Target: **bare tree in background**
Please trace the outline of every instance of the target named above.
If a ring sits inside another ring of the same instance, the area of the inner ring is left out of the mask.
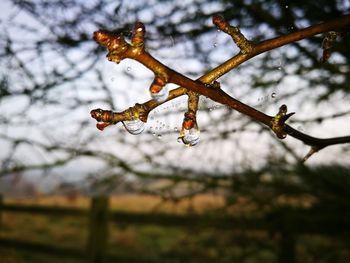
[[[173,178],[172,184],[176,185],[182,180],[196,181],[190,194],[206,191],[216,179],[224,179],[251,169],[265,172],[271,165],[288,167],[298,163],[308,150],[292,138],[281,141],[265,128],[229,109],[206,99],[201,99],[198,116],[201,128],[201,142],[195,147],[185,148],[176,141],[186,104],[180,97],[150,115],[145,132],[137,137],[130,135],[122,129],[109,128],[101,134],[93,126],[88,114],[92,108],[107,108],[120,111],[138,102],[149,100],[147,90],[153,78],[152,74],[132,61],[124,61],[118,66],[104,60],[105,51],[92,41],[92,32],[101,28],[124,34],[126,38],[130,37],[133,24],[140,19],[147,27],[147,48],[155,57],[183,74],[195,79],[227,59],[239,50],[232,47],[230,38],[220,32],[212,25],[211,17],[219,13],[242,30],[251,40],[258,41],[290,32],[346,13],[346,1],[322,1],[316,4],[299,2],[269,1],[253,4],[248,1],[230,1],[175,3],[171,1],[8,1],[4,3],[10,12],[1,19],[1,68],[0,111],[1,175],[26,172],[49,174],[67,180],[79,180],[84,184],[103,184],[105,192],[119,185],[148,189],[135,183],[135,178]],[[323,36],[316,36],[270,52],[253,59],[220,79],[221,87],[236,98],[265,112],[276,113],[281,104],[287,104],[291,111],[296,111],[293,123],[298,129],[323,137],[349,135],[349,107],[346,102],[349,95],[349,37],[345,34],[334,45],[329,63],[321,63]],[[331,147],[310,160],[310,165],[329,162],[348,166],[349,145]],[[156,193],[169,194],[167,190],[161,189]]]

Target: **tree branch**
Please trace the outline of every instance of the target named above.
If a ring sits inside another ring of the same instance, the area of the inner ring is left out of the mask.
[[[313,151],[317,151],[331,145],[350,142],[350,136],[332,138],[324,139],[313,137],[296,130],[284,122],[294,113],[287,113],[287,105],[282,105],[276,116],[270,116],[251,107],[230,96],[221,89],[216,81],[220,77],[224,75],[244,62],[260,54],[287,44],[291,43],[322,33],[330,31],[339,31],[343,30],[350,25],[350,15],[346,15],[336,19],[316,25],[285,35],[254,44],[247,40],[238,28],[230,26],[221,16],[213,16],[213,23],[222,31],[229,34],[240,49],[239,53],[196,80],[192,80],[161,63],[147,52],[145,50],[144,40],[145,28],[142,23],[137,22],[134,27],[132,39],[130,44],[125,41],[122,35],[118,35],[105,31],[98,31],[94,33],[94,39],[101,45],[106,47],[109,51],[107,58],[111,61],[118,63],[125,58],[133,59],[139,62],[151,70],[155,74],[155,78],[150,87],[151,96],[155,99],[137,105],[119,113],[97,109],[91,111],[91,116],[98,121],[97,127],[102,130],[109,125],[122,121],[139,120],[146,123],[149,112],[163,103],[185,94],[189,95],[189,110],[185,115],[182,133],[184,129],[189,130],[197,125],[195,116],[197,109],[198,95],[203,95],[217,102],[228,106],[271,128],[276,134],[281,139],[285,138],[287,134],[299,140],[312,147]],[[160,93],[167,83],[173,83],[181,86],[173,90],[166,97],[156,95]],[[190,120],[192,124],[188,124]]]

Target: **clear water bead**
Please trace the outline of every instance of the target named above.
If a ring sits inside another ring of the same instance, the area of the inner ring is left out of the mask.
[[[144,131],[145,127],[145,123],[138,119],[134,119],[136,120],[126,121],[124,121],[122,122],[125,128],[130,134],[135,135],[141,134]]]
[[[182,136],[179,137],[185,145],[190,147],[198,144],[200,140],[200,132],[199,130],[195,128],[192,128],[189,130],[184,129],[182,132],[183,132]]]
[[[160,91],[155,93],[151,92],[150,92],[152,99],[157,100],[155,101],[162,103],[160,102],[164,102],[168,97],[169,93],[169,91],[167,87],[163,87]]]
[[[276,97],[276,93],[274,91],[271,95],[272,98],[275,98]]]

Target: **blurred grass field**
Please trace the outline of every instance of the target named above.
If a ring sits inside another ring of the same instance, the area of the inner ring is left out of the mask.
[[[248,263],[263,262],[277,262],[278,241],[279,237],[265,231],[247,231],[243,229],[228,231],[211,228],[201,229],[194,227],[185,228],[177,227],[165,227],[152,225],[118,224],[120,223],[110,222],[109,229],[108,253],[122,255],[158,259],[162,262],[244,262]],[[0,232],[0,238],[7,238],[24,241],[42,243],[49,245],[84,250],[88,234],[88,218],[83,217],[42,215],[35,215],[24,213],[17,213],[3,212],[2,224]],[[193,198],[176,202],[165,201],[159,197],[140,195],[125,195],[110,197],[110,209],[131,212],[142,212],[146,213],[157,212],[176,214],[196,213],[220,215],[227,212],[223,196],[206,194],[197,196]],[[348,246],[335,238],[315,235],[299,236],[296,248],[299,262],[349,262],[350,255]],[[0,263],[36,263],[45,262],[60,263],[83,262],[83,260],[69,258],[69,257],[40,254],[8,248],[0,247]],[[90,199],[82,196],[69,197],[61,196],[48,196],[42,197],[20,199],[16,198],[5,198],[5,204],[39,205],[61,207],[89,208]],[[246,214],[253,210],[250,204],[243,199],[232,208],[228,212]]]

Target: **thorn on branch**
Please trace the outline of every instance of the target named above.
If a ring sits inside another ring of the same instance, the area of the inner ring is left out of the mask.
[[[289,113],[287,115],[287,107],[284,103],[279,109],[279,111],[273,119],[271,120],[270,127],[275,133],[278,138],[282,139],[286,138],[287,134],[284,129],[284,125],[287,120],[293,115],[295,114],[295,112]]]
[[[327,32],[323,41],[322,44],[323,53],[322,60],[323,63],[327,62],[331,55],[331,50],[335,41],[337,37],[338,33],[334,31],[331,31]]]
[[[312,146],[309,151],[302,160],[303,163],[307,161],[314,153],[318,152],[321,148],[313,146]]]
[[[239,48],[242,54],[247,54],[251,52],[253,48],[253,47],[252,43],[248,40],[246,38],[240,31],[238,27],[231,26],[223,17],[218,15],[214,15],[212,19],[215,26],[220,30],[230,35],[235,43]]]

